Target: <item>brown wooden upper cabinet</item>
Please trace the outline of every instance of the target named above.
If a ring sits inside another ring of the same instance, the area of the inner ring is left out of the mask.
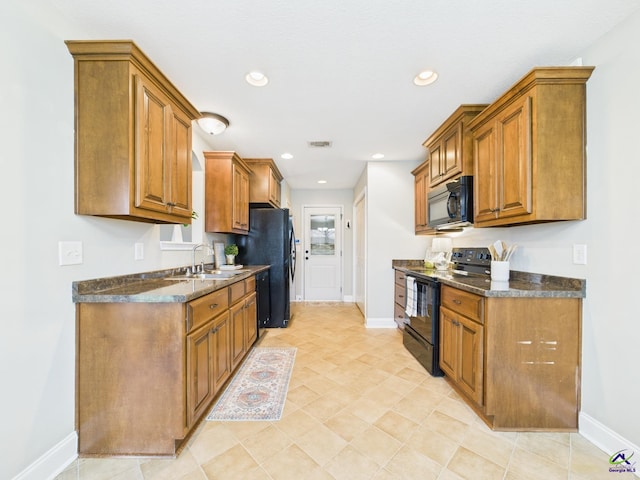
[[[249,202],[255,206],[280,208],[281,204],[281,184],[283,177],[273,159],[269,158],[244,158],[244,160],[251,170],[250,181],[250,185]]]
[[[585,114],[586,96],[586,82],[595,67],[543,67],[533,69],[505,93],[469,123],[473,137],[474,171],[474,210],[476,227],[512,225],[563,220],[578,220],[586,218],[585,204],[586,188],[586,118]]]
[[[156,223],[191,223],[192,202],[191,193],[192,169],[192,120],[200,117],[200,113],[176,88],[133,41],[65,41],[74,59],[75,94],[75,210],[77,214],[93,215]]]
[[[428,186],[433,187],[462,174],[472,175],[473,170],[472,137],[468,129],[468,122],[488,106],[480,103],[480,105],[461,105],[422,145],[428,149],[429,155],[429,179]]]
[[[435,233],[435,229],[430,229],[427,224],[427,199],[429,179],[429,161],[427,160],[412,171],[414,178],[414,205],[415,227],[415,235]]]
[[[250,171],[248,166],[242,158],[235,151],[213,151],[204,153],[205,161],[205,232],[248,234],[249,229],[249,183]]]
[[[472,105],[462,105],[453,112],[449,117],[422,145],[428,149],[428,159],[412,171],[414,182],[415,234],[435,234],[436,230],[428,227],[428,209],[427,202],[429,189],[461,175],[473,175],[472,137],[467,124],[488,105],[476,104]]]

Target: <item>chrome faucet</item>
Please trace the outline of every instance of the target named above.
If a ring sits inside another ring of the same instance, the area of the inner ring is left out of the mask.
[[[205,243],[201,243],[194,246],[192,250],[192,258],[191,273],[197,273],[197,271],[195,261],[196,250],[201,247],[205,247],[212,248],[212,247]],[[204,260],[202,260],[200,267],[199,267],[201,272],[204,271]]]

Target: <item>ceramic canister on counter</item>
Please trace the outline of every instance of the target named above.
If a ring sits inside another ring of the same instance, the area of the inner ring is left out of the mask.
[[[509,273],[510,265],[508,261],[499,261],[491,260],[491,280],[499,282],[507,282],[509,279]]]

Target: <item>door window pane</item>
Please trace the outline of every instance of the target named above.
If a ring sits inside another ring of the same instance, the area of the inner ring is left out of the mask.
[[[335,255],[335,215],[310,215],[310,255]]]

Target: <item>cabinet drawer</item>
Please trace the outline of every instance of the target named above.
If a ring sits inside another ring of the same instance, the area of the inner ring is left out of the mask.
[[[395,283],[399,285],[403,285],[403,287],[406,283],[406,275],[404,272],[396,270],[395,273]]]
[[[405,315],[405,308],[401,305],[397,303],[394,306],[394,318],[396,322],[400,324],[404,323]]]
[[[403,309],[406,305],[406,290],[404,287],[400,287],[396,284],[395,291],[395,303],[403,307]]]
[[[441,305],[450,309],[482,324],[484,323],[484,302],[482,297],[472,293],[443,285],[441,289]]]
[[[229,286],[230,292],[230,304],[234,304],[244,296],[246,292],[245,287],[245,281],[241,281],[233,284]]]
[[[245,288],[245,293],[250,293],[255,291],[256,289],[256,280],[255,276],[252,276],[244,280]]]
[[[228,288],[224,288],[192,301],[187,304],[187,332],[188,332],[212,319],[221,313],[229,307],[229,295]]]

